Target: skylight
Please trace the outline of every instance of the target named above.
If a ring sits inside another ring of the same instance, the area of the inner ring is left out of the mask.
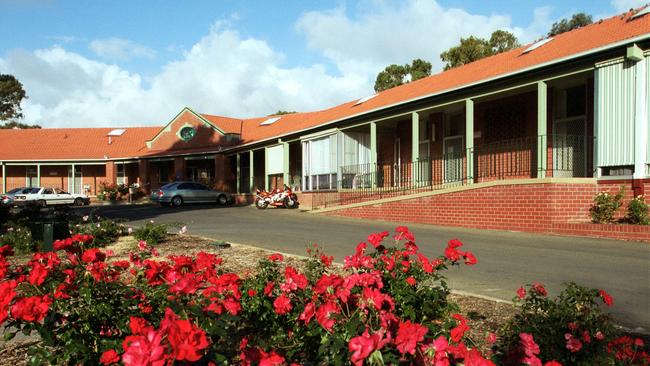
[[[111,130],[107,135],[108,136],[119,136],[123,135],[126,131],[126,129],[113,129],[115,130]]]
[[[275,118],[270,118],[266,120],[259,124],[262,125],[270,125],[280,120],[282,118],[280,117],[273,117]]]
[[[367,96],[362,98],[357,101],[354,105],[358,105],[363,103],[377,96],[377,94],[375,94],[373,95]]]
[[[540,47],[553,40],[555,38],[550,37],[536,42],[527,48],[521,53],[524,54],[525,54],[534,50]]]
[[[635,19],[639,17],[641,17],[645,15],[650,14],[650,6],[646,6],[645,8],[635,14],[631,16],[631,19]]]

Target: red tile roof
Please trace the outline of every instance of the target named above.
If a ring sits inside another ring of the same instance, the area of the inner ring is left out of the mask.
[[[358,105],[355,100],[321,111],[283,115],[277,122],[269,125],[260,125],[267,117],[240,119],[204,114],[200,115],[227,133],[240,133],[244,144],[274,138],[297,131],[311,128],[394,105],[487,81],[577,56],[586,52],[641,37],[650,40],[650,14],[632,19],[632,12],[624,13],[575,30],[555,36],[553,40],[528,53],[522,53],[528,45],[424,78],[377,94],[374,98]],[[112,145],[108,145],[106,134],[112,129],[53,129],[31,130],[0,130],[0,160],[91,159],[102,159],[105,155],[111,158],[119,158],[148,155],[144,142],[154,137],[161,127],[129,128],[123,136],[115,138]]]
[[[146,153],[145,141],[149,139],[157,133],[161,127],[123,127],[126,131],[120,136],[111,136],[111,145],[107,135],[114,128],[79,128],[47,129],[0,129],[0,161],[19,160],[67,160],[94,159],[101,160],[107,158],[111,159],[135,157]]]

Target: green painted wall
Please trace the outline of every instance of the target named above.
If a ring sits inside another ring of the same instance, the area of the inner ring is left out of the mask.
[[[621,60],[599,65],[596,70],[595,84],[596,92],[596,111],[597,159],[598,166],[634,165],[635,85],[635,64]]]

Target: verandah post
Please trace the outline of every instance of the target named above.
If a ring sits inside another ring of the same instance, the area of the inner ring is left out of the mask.
[[[465,137],[466,159],[466,180],[467,184],[472,184],[474,181],[474,101],[471,99],[465,99]]]
[[[543,81],[539,81],[537,84],[537,140],[537,178],[546,178],[547,162],[547,154],[546,150],[547,144],[547,84]]]
[[[7,192],[6,185],[7,185],[6,172],[6,163],[3,162],[2,165],[2,173],[3,185],[2,192],[3,194]]]
[[[283,150],[283,183],[288,186],[291,186],[289,170],[290,170],[289,165],[290,167],[289,154],[289,143],[285,142],[282,142]]]
[[[417,112],[412,112],[411,116],[412,134],[411,139],[412,137],[411,168],[411,186],[418,184],[419,170],[419,113]]]
[[[254,182],[254,167],[253,154],[254,156],[253,150],[250,150],[249,153],[249,189],[250,193],[255,193],[253,192]]]
[[[372,186],[374,189],[377,185],[377,176],[378,172],[377,159],[377,129],[376,122],[370,122],[370,158]]]
[[[240,153],[237,153],[236,156],[236,192],[237,194],[241,193],[241,158]]]

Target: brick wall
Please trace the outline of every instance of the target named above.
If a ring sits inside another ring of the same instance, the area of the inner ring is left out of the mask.
[[[534,231],[548,231],[554,222],[588,221],[588,208],[596,191],[596,184],[527,184],[525,185],[502,185],[429,196],[420,198],[340,210],[329,212],[332,215],[358,217],[362,218],[441,225],[492,229]]]
[[[366,219],[486,229],[511,230],[530,232],[543,232],[570,235],[591,236],[650,241],[650,226],[641,227],[630,225],[596,225],[590,223],[589,208],[592,204],[594,195],[599,191],[617,192],[623,181],[601,183],[555,183],[509,184],[490,186],[416,198],[351,208],[346,208],[325,213],[326,215],[362,218]],[[633,196],[628,184],[624,200],[624,207]],[[319,198],[311,197],[311,201],[317,202]],[[650,186],[650,182],[644,182],[645,186]]]

